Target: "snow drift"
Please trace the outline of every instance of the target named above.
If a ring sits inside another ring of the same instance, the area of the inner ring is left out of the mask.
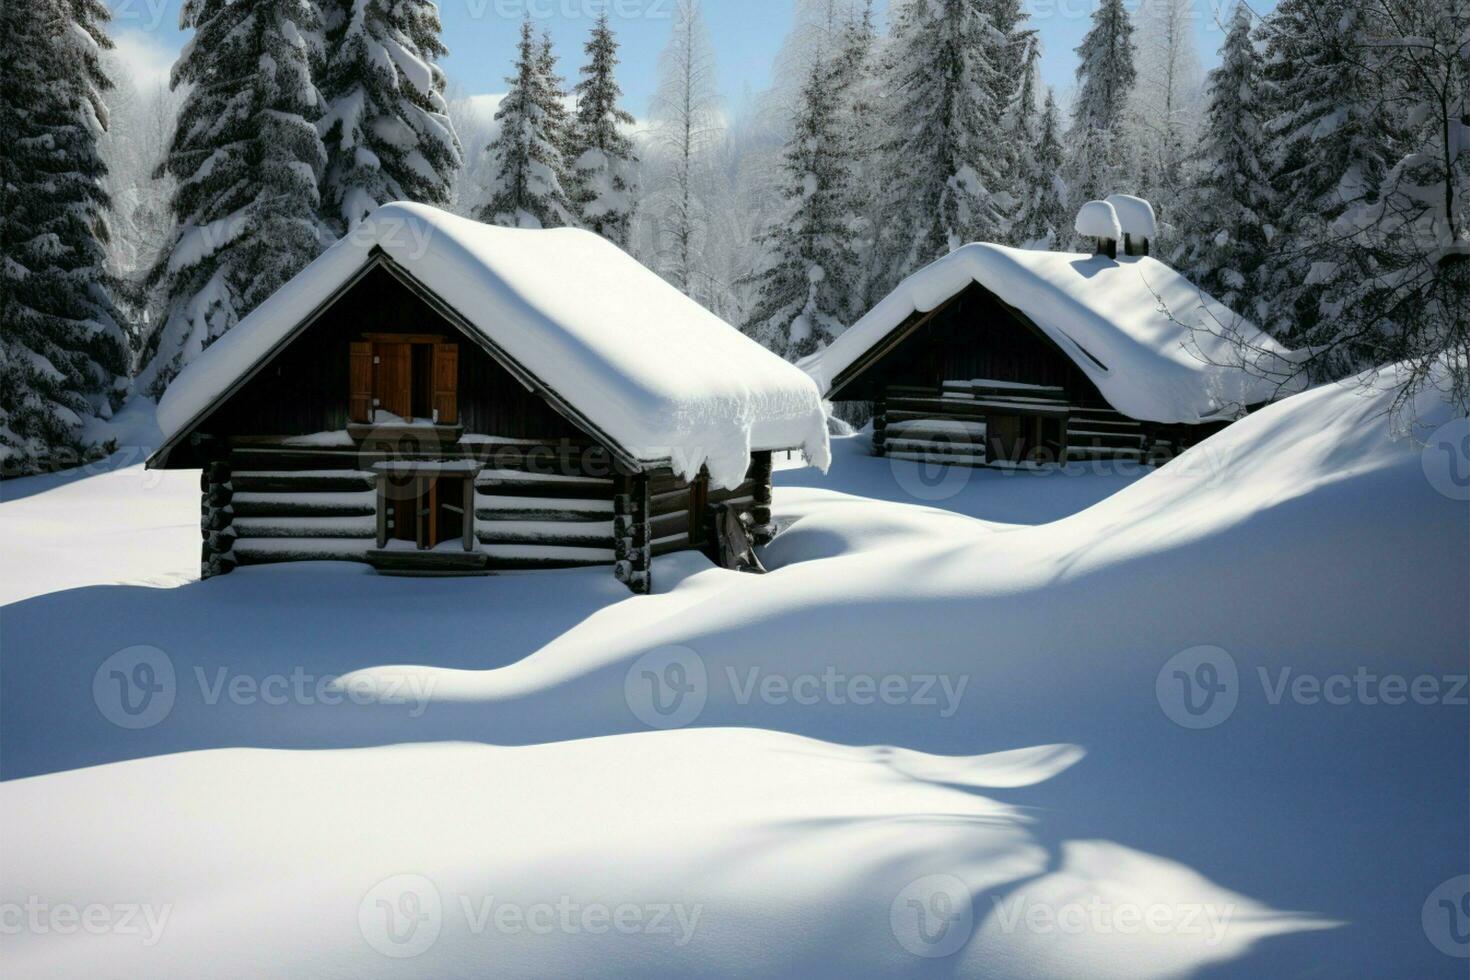
[[[379,208],[205,351],[173,381],[158,408],[159,423],[166,440],[189,427],[225,391],[365,265],[378,248],[579,411],[596,422],[624,449],[646,463],[670,462],[689,479],[706,463],[716,486],[734,487],[745,477],[751,450],[801,448],[816,467],[827,466],[828,450],[820,399],[809,378],[694,302],[610,242],[577,229],[526,230],[492,227],[420,204],[396,203]]]
[[[1463,976],[1463,962],[1435,949],[1420,917],[1427,898],[1470,863],[1470,750],[1464,701],[1338,704],[1273,695],[1280,676],[1454,678],[1470,670],[1470,510],[1435,486],[1438,458],[1389,428],[1388,397],[1334,386],[1286,399],[1224,430],[1162,469],[1130,481],[1077,469],[1038,474],[966,471],[973,482],[928,497],[949,510],[868,498],[942,486],[919,465],[870,458],[846,440],[826,482],[808,470],[779,472],[770,575],[727,573],[690,554],[658,559],[662,595],[630,597],[604,575],[576,571],[451,581],[390,580],[344,564],[257,568],[173,589],[84,585],[11,604],[4,609],[0,903],[143,902],[170,915],[155,945],[138,936],[32,933],[4,937],[7,971],[21,977],[118,973],[192,977],[220,962],[239,973],[427,977],[497,975],[1090,977]],[[91,685],[108,656],[133,643],[165,650],[180,680],[171,715],[151,728],[124,731],[100,717]],[[1156,685],[1178,653],[1207,645],[1227,653],[1240,681],[1233,712],[1212,727],[1190,730],[1171,719]],[[627,692],[651,656],[677,645],[698,660],[706,683],[686,730],[650,731]],[[496,927],[495,909],[555,907],[683,908],[666,933]],[[367,690],[413,692],[414,703],[269,703],[207,692],[300,669]],[[84,485],[60,501],[52,488],[0,506],[0,532],[22,534],[9,514],[56,515],[37,535],[97,541],[83,504]],[[935,678],[934,701],[799,697],[801,678]],[[384,911],[421,912],[439,901],[438,932],[411,957],[382,953]],[[954,924],[954,947],[929,957],[897,923],[913,900]],[[1058,520],[1055,499],[1089,500],[1097,482],[1113,494]],[[938,876],[970,900],[955,904],[914,889]],[[1419,434],[1454,420],[1426,395]],[[1124,928],[1122,913],[1163,913],[1165,928]],[[1042,522],[1022,526],[1028,498]],[[1082,909],[1080,929],[1058,921]]]

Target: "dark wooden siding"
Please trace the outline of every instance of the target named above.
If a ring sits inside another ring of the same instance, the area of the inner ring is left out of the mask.
[[[984,379],[1064,387],[1076,405],[1104,404],[1092,381],[1055,345],[1026,324],[981,286],[973,285],[865,372],[860,381],[843,392],[841,398],[871,400],[881,397],[885,388],[894,385],[939,389],[945,381]]]
[[[529,439],[587,438],[580,430],[520,383],[481,349],[383,269],[375,269],[339,299],[317,322],[197,428],[213,436],[284,436],[345,429],[348,421],[349,381],[349,345],[365,333],[439,334],[459,344],[458,403],[460,422],[467,433]]]

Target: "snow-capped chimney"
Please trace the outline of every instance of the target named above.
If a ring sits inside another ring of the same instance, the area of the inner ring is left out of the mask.
[[[1151,204],[1146,199],[1124,194],[1113,194],[1106,199],[1113,207],[1121,228],[1125,254],[1132,256],[1146,256],[1150,254],[1150,241],[1157,236],[1157,225]]]
[[[1095,254],[1116,258],[1118,241],[1122,238],[1122,231],[1117,214],[1113,206],[1106,201],[1095,201],[1085,203],[1078,213],[1074,226],[1077,233],[1083,236],[1094,238],[1096,242]]]

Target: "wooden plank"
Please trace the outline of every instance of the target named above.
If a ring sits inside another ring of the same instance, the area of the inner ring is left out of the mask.
[[[440,424],[455,424],[458,420],[457,392],[459,369],[458,343],[436,343],[433,347],[433,382],[432,405],[436,421]]]
[[[376,407],[405,419],[410,418],[412,413],[411,393],[412,345],[404,343],[381,343],[374,344],[375,368],[374,395],[377,403]]]
[[[351,342],[349,346],[349,401],[348,416],[351,421],[362,422],[369,422],[372,418],[373,378],[373,345],[368,342]]]
[[[609,548],[613,548],[613,521],[482,521],[476,529],[476,539],[485,544],[537,544]]]
[[[345,493],[280,495],[276,494],[235,494],[232,505],[236,516],[340,516],[373,515],[376,510],[375,494],[371,491]]]
[[[650,534],[651,538],[656,539],[682,533],[687,536],[691,545],[696,544],[689,532],[691,528],[690,511],[683,510],[674,513],[653,518],[651,522]]]
[[[234,474],[231,481],[234,489],[239,492],[282,492],[341,491],[371,489],[374,485],[373,475],[367,471],[347,470],[310,470],[297,472],[287,471],[241,471]]]
[[[444,334],[367,332],[361,335],[366,341],[384,343],[433,344],[444,340]]]
[[[475,539],[475,513],[474,500],[475,488],[473,479],[461,479],[462,491],[462,540],[463,546],[466,551],[472,550]]]
[[[386,495],[387,475],[380,472],[376,477],[375,483],[376,489],[376,500],[375,529],[376,546],[381,549],[385,547],[387,542],[387,524],[388,504]]]

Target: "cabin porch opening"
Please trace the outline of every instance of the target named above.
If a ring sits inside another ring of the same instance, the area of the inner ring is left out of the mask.
[[[379,462],[373,466],[376,492],[376,547],[367,553],[368,561],[381,573],[407,575],[440,575],[487,574],[488,555],[481,549],[475,530],[475,480],[482,466],[474,460],[400,461]]]

